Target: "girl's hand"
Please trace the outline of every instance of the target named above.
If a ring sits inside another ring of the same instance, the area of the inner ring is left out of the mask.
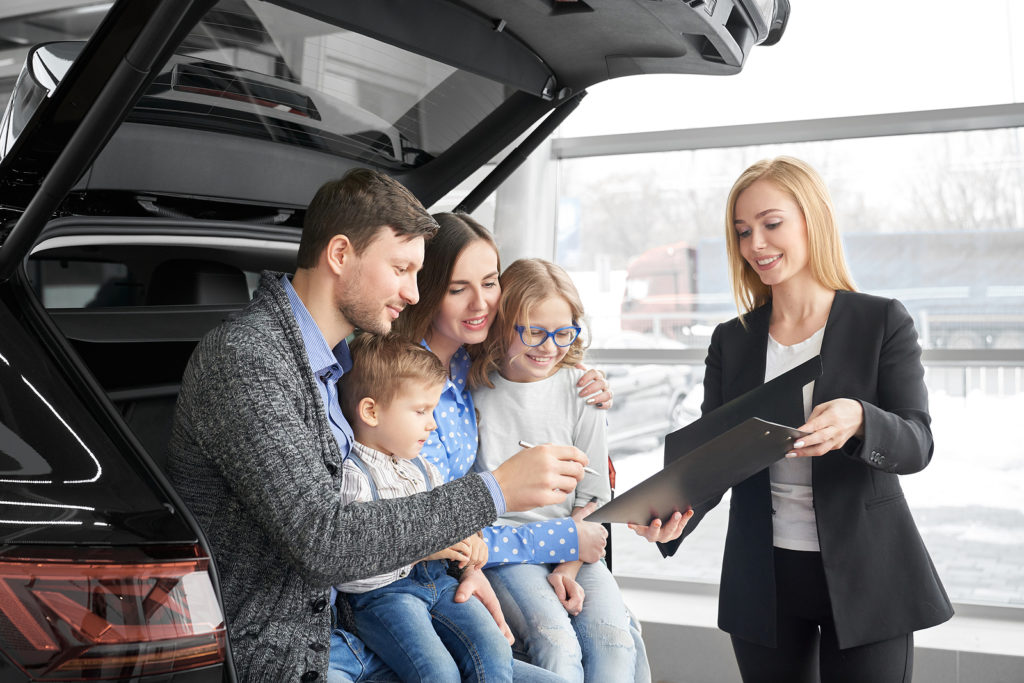
[[[586,403],[595,405],[598,409],[609,410],[612,405],[612,391],[606,379],[603,371],[596,369],[588,369],[582,362],[575,365],[577,369],[584,371],[584,374],[577,383],[577,387],[581,387],[579,396],[586,399]]]
[[[592,563],[604,558],[608,532],[605,527],[597,523],[583,521],[584,518],[596,509],[596,503],[591,502],[582,507],[575,508],[571,516],[576,525],[578,539],[580,560],[587,563]]]
[[[859,402],[851,399],[840,398],[814,406],[808,421],[798,430],[811,433],[795,442],[791,451],[786,454],[786,458],[819,456],[842,447],[852,436],[863,436],[863,407]]]
[[[679,537],[687,523],[693,515],[693,509],[689,507],[685,513],[675,512],[664,525],[660,519],[653,520],[650,525],[646,526],[631,523],[626,525],[638,535],[651,542],[668,542]]]
[[[499,602],[490,584],[483,571],[470,568],[463,572],[459,586],[454,597],[454,602],[462,603],[476,596],[490,613],[504,636],[510,645],[514,644],[514,637],[504,618]]]
[[[566,572],[559,570],[572,563],[560,564],[547,577],[548,581],[562,605],[570,615],[574,616],[578,615],[582,608],[585,595],[583,588]]]

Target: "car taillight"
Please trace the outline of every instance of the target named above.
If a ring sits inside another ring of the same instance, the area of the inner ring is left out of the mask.
[[[83,559],[44,557],[0,558],[0,648],[27,674],[36,680],[83,680],[132,677],[175,672],[224,662],[226,637],[224,619],[208,573],[209,559],[199,557],[153,561],[118,561],[114,558]]]

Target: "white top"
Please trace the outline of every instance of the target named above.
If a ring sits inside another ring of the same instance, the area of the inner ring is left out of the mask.
[[[573,507],[582,506],[595,498],[599,507],[610,500],[610,486],[608,478],[608,449],[604,414],[578,397],[576,383],[584,373],[576,368],[561,368],[548,378],[533,382],[512,382],[496,374],[491,376],[495,389],[484,387],[474,390],[473,395],[479,418],[480,446],[474,466],[475,471],[492,471],[522,449],[517,445],[520,440],[535,445],[547,443],[576,446],[589,457],[590,467],[597,471],[597,476],[588,473],[564,502],[521,512],[510,512],[500,518],[498,524],[518,525],[539,521],[570,517]]]
[[[351,450],[358,455],[373,476],[380,499],[400,498],[426,491],[427,487],[422,472],[413,460],[396,458],[354,441]],[[343,504],[354,502],[368,502],[374,500],[368,479],[352,458],[348,456],[344,462],[340,496]],[[345,593],[365,593],[389,584],[408,575],[413,565],[409,564],[389,572],[337,585],[335,590]],[[416,457],[425,465],[431,479],[431,486],[435,487],[444,483],[437,469],[420,455]]]
[[[772,464],[769,469],[773,511],[773,542],[776,547],[800,551],[820,551],[818,540],[812,488],[812,459],[808,457],[796,458],[784,458]],[[790,346],[782,345],[769,335],[767,348],[765,382],[775,378],[812,358],[820,353],[825,328],[822,327],[808,338]],[[812,409],[812,397],[815,382],[811,382],[803,388],[803,404],[804,420],[808,418]]]

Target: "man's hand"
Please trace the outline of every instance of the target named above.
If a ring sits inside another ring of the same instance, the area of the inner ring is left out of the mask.
[[[693,509],[689,507],[685,513],[675,512],[663,526],[661,519],[655,519],[647,526],[629,523],[627,526],[640,536],[651,542],[667,542],[678,538],[687,523],[693,515]]]
[[[583,468],[589,461],[583,452],[572,446],[558,446],[547,444],[525,449],[510,458],[492,472],[503,493],[508,511],[523,511],[543,506],[562,502],[584,476]]]
[[[583,605],[585,594],[584,590],[575,580],[576,571],[567,565],[578,565],[574,568],[578,571],[579,562],[571,562],[558,565],[547,577],[548,581],[562,605],[570,615],[575,616],[579,614]]]
[[[579,557],[583,562],[590,563],[596,562],[605,556],[605,552],[608,533],[603,525],[582,520],[597,508],[597,504],[592,501],[581,507],[575,508],[571,516],[576,525],[579,548]]]
[[[454,602],[460,603],[468,600],[475,595],[488,610],[510,645],[514,644],[514,637],[504,618],[500,605],[491,585],[482,571],[475,569],[468,569],[463,572],[459,586],[454,597]]]

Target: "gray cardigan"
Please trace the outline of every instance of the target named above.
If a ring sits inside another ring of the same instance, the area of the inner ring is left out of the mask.
[[[308,362],[302,338],[278,274],[264,273],[253,301],[242,313],[211,331],[198,345],[183,376],[169,449],[168,472],[172,482],[208,536],[220,575],[223,601],[237,670],[242,681],[294,681],[307,672],[319,672],[319,680],[326,680],[330,634],[329,590],[335,584],[386,572],[455,543],[496,520],[494,501],[480,476],[469,475],[428,492],[406,498],[342,505],[339,499],[341,455]]]

